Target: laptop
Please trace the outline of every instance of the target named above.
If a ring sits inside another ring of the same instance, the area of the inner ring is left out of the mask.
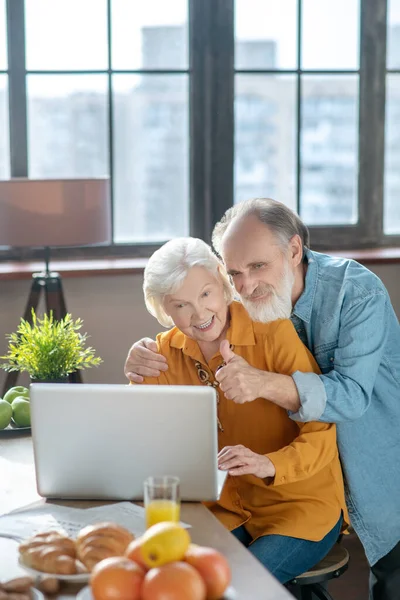
[[[116,500],[143,500],[143,481],[149,476],[170,475],[179,477],[181,499],[187,501],[210,501],[218,499],[227,474],[217,469],[218,440],[217,434],[216,392],[212,387],[188,386],[155,386],[95,384],[36,384],[30,385],[32,435],[38,494],[46,498]]]

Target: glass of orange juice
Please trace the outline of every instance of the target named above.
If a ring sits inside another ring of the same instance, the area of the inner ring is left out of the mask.
[[[171,521],[178,522],[180,519],[180,495],[179,486],[180,482],[178,477],[166,476],[161,476],[157,477],[150,477],[145,480],[144,485],[144,501],[146,517],[146,527],[148,528],[159,522],[166,521]]]

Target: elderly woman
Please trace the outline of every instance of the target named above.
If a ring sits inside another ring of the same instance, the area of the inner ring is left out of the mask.
[[[172,328],[157,336],[158,351],[167,358],[169,369],[157,378],[145,378],[145,384],[213,385],[218,392],[219,468],[229,472],[220,500],[208,505],[216,516],[283,584],[310,568],[325,556],[337,539],[342,525],[342,514],[346,515],[342,475],[337,451],[335,425],[316,422],[301,423],[291,420],[285,411],[266,399],[261,388],[255,401],[244,403],[227,399],[219,388],[214,373],[229,361],[243,361],[247,366],[247,381],[259,381],[257,370],[266,370],[286,374],[298,371],[319,371],[315,361],[299,338],[290,320],[282,319],[267,323],[252,322],[244,307],[233,299],[233,290],[222,264],[202,240],[190,238],[171,240],[152,255],[145,270],[144,287],[145,302],[149,311],[163,326]]]

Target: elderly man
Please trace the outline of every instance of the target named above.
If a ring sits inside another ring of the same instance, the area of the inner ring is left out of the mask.
[[[347,486],[347,502],[352,524],[363,544],[371,569],[371,599],[376,600],[398,600],[400,585],[400,345],[400,327],[384,285],[372,272],[351,260],[334,258],[310,251],[308,230],[295,213],[280,203],[265,199],[254,199],[230,208],[214,229],[213,245],[223,259],[241,300],[253,320],[266,322],[280,318],[291,318],[300,337],[315,356],[322,374],[295,372],[291,376],[259,371],[258,377],[246,377],[248,365],[244,359],[231,353],[224,368],[220,369],[216,376],[226,397],[236,402],[250,402],[259,397],[264,397],[289,411],[291,418],[300,421],[318,420],[337,423],[338,443]],[[127,377],[139,383],[142,375],[158,376],[159,372],[168,368],[164,358],[154,352],[154,343],[147,339],[133,345],[124,368]]]

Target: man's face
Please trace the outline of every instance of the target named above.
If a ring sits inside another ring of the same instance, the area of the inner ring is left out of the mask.
[[[263,322],[267,322],[282,318],[289,318],[292,310],[292,290],[294,282],[294,269],[289,257],[289,246],[286,252],[278,242],[275,235],[262,223],[255,216],[248,216],[234,222],[229,226],[222,239],[221,252],[226,268],[241,299],[252,320]]]

